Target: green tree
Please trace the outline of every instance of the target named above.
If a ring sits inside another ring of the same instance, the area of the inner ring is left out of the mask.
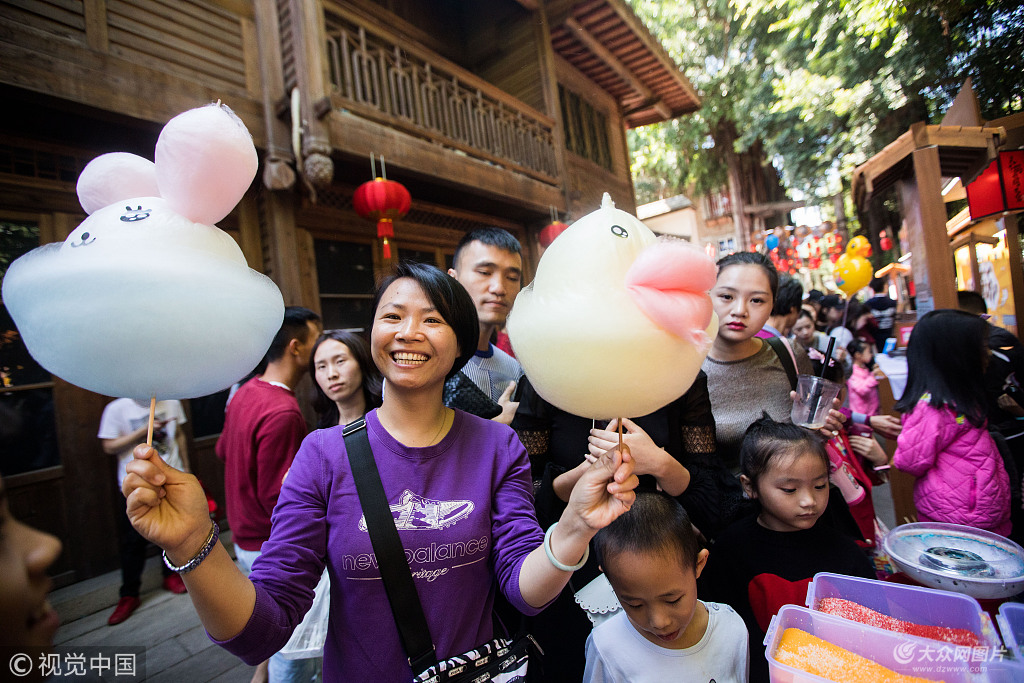
[[[1024,6],[1010,0],[826,0],[736,0],[732,3],[694,0],[630,0],[632,5],[691,78],[705,102],[698,115],[633,131],[629,139],[636,152],[634,170],[641,202],[694,187],[699,193],[721,185],[723,176],[754,173],[740,181],[741,200],[754,203],[759,182],[770,184],[771,166],[779,171],[787,188],[820,198],[845,190],[853,169],[921,119],[936,123],[968,75],[972,78],[985,118],[991,119],[1024,109]]]
[[[744,23],[746,18],[730,0],[630,0],[632,7],[681,66],[699,92],[703,102],[701,110],[688,117],[631,131],[629,138],[634,158],[633,170],[639,202],[688,191],[704,194],[728,186],[733,200],[734,217],[744,222],[743,205],[780,199],[782,195],[775,169],[767,161],[762,141],[743,137],[751,111],[768,107],[773,100],[771,53],[774,36]]]

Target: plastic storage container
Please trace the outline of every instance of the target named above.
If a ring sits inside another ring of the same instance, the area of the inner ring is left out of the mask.
[[[851,652],[871,660],[897,673],[948,683],[978,683],[990,680],[983,670],[984,664],[953,661],[945,662],[928,661],[929,657],[934,660],[937,654],[936,641],[914,637],[878,629],[795,605],[786,605],[773,617],[765,638],[765,654],[769,664],[770,680],[774,683],[820,683],[828,680],[779,662],[775,657],[779,643],[786,629],[797,628]],[[1007,680],[1000,675],[992,682]]]
[[[1005,603],[999,607],[997,619],[1004,643],[1015,659],[1024,664],[1024,604],[1018,603]]]
[[[989,616],[975,599],[961,594],[937,589],[918,587],[828,573],[818,573],[809,586],[806,601],[807,608],[817,609],[819,601],[825,598],[837,598],[846,599],[883,614],[905,621],[923,625],[965,629],[979,637],[981,646],[999,647],[1001,643],[999,636]]]

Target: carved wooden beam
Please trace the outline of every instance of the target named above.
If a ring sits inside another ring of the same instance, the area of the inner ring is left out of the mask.
[[[564,25],[573,32],[574,36],[598,58],[604,63],[620,78],[624,81],[636,92],[641,95],[646,106],[652,106],[667,118],[670,114],[668,108],[621,61],[580,24],[573,17],[566,18]]]

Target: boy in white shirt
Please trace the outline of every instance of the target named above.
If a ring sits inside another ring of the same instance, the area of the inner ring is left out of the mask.
[[[117,482],[119,491],[126,475],[126,464],[131,461],[133,448],[147,439],[149,418],[149,401],[140,401],[127,398],[117,398],[104,408],[98,432],[105,453],[117,456]],[[108,619],[108,624],[113,626],[127,620],[141,603],[139,593],[146,556],[147,542],[133,529],[126,515],[124,500],[119,500],[119,545],[122,573],[119,603]],[[175,400],[158,401],[155,410],[153,445],[170,466],[188,472],[189,466],[185,437],[179,427],[187,421],[181,402]],[[162,588],[178,594],[187,592],[182,579],[160,563],[163,576]]]
[[[748,680],[747,629],[738,614],[728,605],[697,600],[697,580],[710,552],[701,549],[688,516],[678,502],[662,493],[640,492],[629,512],[598,533],[593,542],[598,560],[623,609],[595,628],[588,639],[584,683],[625,682],[638,683],[674,680],[727,682]]]

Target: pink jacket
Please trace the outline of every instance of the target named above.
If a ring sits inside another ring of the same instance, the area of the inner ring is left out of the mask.
[[[973,426],[962,416],[956,415],[949,407],[933,408],[923,398],[904,420],[893,462],[894,466],[916,477],[914,499],[920,521],[935,521],[968,525],[1006,535],[1010,533],[1010,483],[998,449],[986,429]]]
[[[878,389],[878,380],[869,369],[854,364],[851,375],[847,382],[849,393],[849,405],[853,411],[869,416],[878,415],[880,404]]]

